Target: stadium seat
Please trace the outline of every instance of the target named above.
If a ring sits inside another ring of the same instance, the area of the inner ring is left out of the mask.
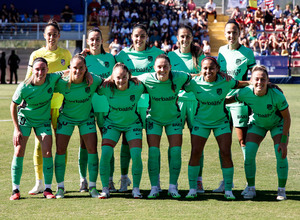
[[[74,27],[75,31],[83,31],[83,25],[81,24],[77,25],[79,24],[73,24],[75,25],[75,29]]]
[[[75,22],[83,22],[84,20],[84,16],[82,14],[78,14],[76,15],[75,16]]]
[[[284,30],[284,26],[282,25],[276,25],[275,27],[275,31],[279,32],[283,32]]]
[[[293,60],[292,66],[295,67],[300,67],[300,60],[295,60],[294,62]]]
[[[62,29],[64,30],[62,31],[71,31],[72,29],[71,24],[64,24]]]
[[[43,22],[47,22],[51,19],[51,15],[45,14],[47,15],[43,15],[43,19],[42,20]]]
[[[300,58],[300,52],[298,51],[294,51],[293,53],[292,51],[291,58]]]
[[[273,32],[274,30],[273,26],[271,25],[266,25],[265,27],[265,31],[269,32]]]
[[[60,22],[61,20],[61,19],[60,15],[54,15],[53,18],[55,21]]]
[[[272,50],[271,55],[275,56],[279,56],[280,55],[278,51],[273,51]]]

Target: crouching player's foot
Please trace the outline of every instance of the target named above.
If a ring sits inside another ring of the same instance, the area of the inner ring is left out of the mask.
[[[89,190],[89,194],[90,194],[92,198],[98,198],[100,194],[99,193],[96,188],[97,187],[94,187]]]
[[[57,199],[61,199],[64,198],[64,188],[62,187],[58,187],[58,189],[55,196],[56,196]]]
[[[56,197],[57,196],[53,195],[53,193],[51,189],[50,188],[46,188],[43,193],[44,197],[48,199],[55,199]]]
[[[15,191],[14,189],[10,198],[10,200],[19,200],[20,198],[20,193],[18,189],[15,189]]]
[[[102,192],[98,197],[100,199],[106,199],[110,197],[110,195],[109,188],[107,187],[103,187]]]

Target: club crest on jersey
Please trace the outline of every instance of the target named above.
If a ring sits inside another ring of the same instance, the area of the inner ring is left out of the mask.
[[[222,89],[220,88],[217,89],[217,94],[220,95],[222,94]]]
[[[90,87],[86,87],[85,90],[86,93],[90,93]]]
[[[51,88],[49,88],[47,92],[49,93],[49,94],[53,92],[53,89]]]
[[[132,103],[135,99],[135,95],[131,95],[130,97],[130,101],[132,101]]]
[[[109,66],[109,62],[106,62],[104,63],[106,68],[110,67]]]
[[[271,104],[267,104],[267,109],[270,110],[272,109],[272,105]]]
[[[199,127],[198,126],[194,126],[193,128],[195,131],[199,130]]]
[[[240,65],[241,63],[241,59],[236,59],[236,65]]]
[[[64,67],[65,63],[65,59],[61,59],[61,65],[63,65]]]
[[[62,125],[59,121],[57,124],[57,128],[58,130],[62,128]]]
[[[103,134],[106,134],[107,132],[107,128],[105,127],[103,127]]]
[[[147,124],[147,128],[150,130],[153,129],[153,122],[148,122]]]
[[[153,61],[153,57],[152,56],[148,56],[148,61],[151,62]]]

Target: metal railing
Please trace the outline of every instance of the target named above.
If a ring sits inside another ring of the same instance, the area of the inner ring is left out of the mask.
[[[0,26],[0,39],[3,40],[43,40],[43,35],[44,27],[48,24],[46,23],[1,23]],[[84,33],[84,23],[74,22],[70,23],[59,23],[59,25],[61,29],[61,35],[60,39],[63,40],[82,40],[82,37]]]

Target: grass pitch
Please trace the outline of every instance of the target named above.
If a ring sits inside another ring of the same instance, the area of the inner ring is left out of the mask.
[[[78,130],[75,130],[68,148],[68,161],[65,180],[65,185],[67,193],[64,199],[58,200],[45,200],[41,194],[34,196],[28,195],[28,191],[34,186],[35,182],[32,157],[33,157],[34,138],[32,134],[28,142],[24,162],[23,175],[21,181],[21,201],[10,201],[11,187],[10,166],[13,154],[13,147],[12,143],[13,127],[9,110],[12,95],[16,89],[16,85],[0,85],[0,147],[1,151],[0,158],[0,219],[14,219],[18,218],[27,219],[48,219],[52,218],[67,219],[93,219],[97,218],[122,219],[200,219],[266,219],[277,218],[300,219],[300,152],[299,148],[300,138],[300,106],[299,85],[280,85],[289,103],[292,120],[292,124],[290,132],[290,142],[288,148],[289,172],[289,179],[286,187],[288,200],[280,202],[276,201],[277,187],[277,180],[275,156],[273,145],[269,133],[261,145],[257,157],[257,172],[256,181],[257,197],[251,201],[245,201],[240,194],[246,183],[243,166],[243,157],[235,133],[233,133],[232,155],[235,169],[234,178],[235,185],[233,192],[237,198],[235,201],[226,201],[222,194],[212,193],[213,189],[217,187],[219,182],[222,178],[218,156],[218,147],[212,134],[205,147],[205,153],[203,177],[203,182],[206,193],[193,200],[188,200],[184,198],[188,191],[187,167],[191,149],[188,129],[184,129],[184,138],[182,152],[182,167],[179,182],[179,189],[182,199],[172,199],[167,196],[168,182],[168,176],[167,151],[168,143],[165,135],[163,135],[161,145],[162,160],[161,173],[161,183],[163,191],[158,199],[154,200],[146,199],[150,189],[150,183],[147,170],[147,156],[148,150],[146,139],[143,140],[143,175],[141,183],[141,191],[144,199],[136,200],[131,197],[131,192],[125,193],[112,193],[110,199],[105,200],[93,199],[89,197],[88,193],[79,193],[78,154],[79,141]],[[119,160],[120,144],[115,147],[115,166],[114,181],[119,188],[120,171]],[[101,183],[98,177],[97,188],[101,191]],[[100,158],[100,135],[98,133],[99,141],[98,146]],[[56,188],[55,176],[52,189]],[[55,146],[53,146],[53,154],[55,154]]]

